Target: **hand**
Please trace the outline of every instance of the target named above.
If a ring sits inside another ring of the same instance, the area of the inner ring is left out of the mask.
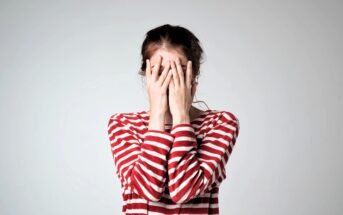
[[[176,62],[172,61],[170,63],[173,76],[170,82],[169,87],[169,105],[170,111],[172,115],[173,120],[173,124],[186,123],[190,123],[190,110],[192,103],[195,90],[195,86],[192,86],[193,75],[192,72],[192,62],[188,60],[186,72],[185,76],[179,58],[177,58]]]
[[[151,68],[150,61],[151,60],[147,59],[146,64],[147,65],[146,69],[147,91],[149,96],[150,110],[150,122],[149,129],[155,129],[164,130],[164,120],[165,114],[168,109],[167,98],[167,94],[166,92],[172,76],[172,72],[168,72],[170,67],[169,63],[165,66],[163,71],[159,77],[159,72],[162,59],[160,56],[159,58],[158,64],[155,65],[154,68]]]

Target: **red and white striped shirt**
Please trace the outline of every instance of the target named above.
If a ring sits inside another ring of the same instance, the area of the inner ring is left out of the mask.
[[[122,210],[123,214],[159,214],[219,214],[218,196],[220,183],[226,178],[225,168],[236,141],[239,131],[239,120],[229,111],[206,110],[199,116],[188,123],[165,126],[165,131],[148,129],[149,123],[149,113],[145,111],[126,113],[116,113],[111,116],[108,122],[108,133],[117,176],[121,182],[123,203]]]

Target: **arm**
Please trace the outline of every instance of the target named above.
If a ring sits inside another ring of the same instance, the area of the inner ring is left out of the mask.
[[[123,186],[147,200],[158,201],[161,197],[164,190],[166,179],[166,173],[167,155],[174,139],[172,135],[167,132],[158,130],[149,130],[144,134],[144,138],[140,144],[133,130],[119,119],[111,117],[108,123],[108,133],[117,174]]]
[[[219,172],[225,172],[225,166],[220,164],[223,157],[227,161],[235,144],[239,130],[239,121],[234,115],[228,112],[224,112],[204,137],[200,145],[197,144],[195,133],[193,127],[188,123],[183,123],[175,125],[171,130],[171,134],[174,135],[174,140],[168,162],[168,171],[169,179],[168,186],[171,198],[176,203],[180,203],[187,202],[201,193],[206,192],[210,186],[214,183],[219,176]],[[224,156],[226,152],[228,156]],[[221,167],[221,171],[217,170]]]

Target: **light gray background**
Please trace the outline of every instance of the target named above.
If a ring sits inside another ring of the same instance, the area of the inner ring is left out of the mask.
[[[342,129],[342,88],[343,56],[342,52],[343,24],[342,1],[265,1],[88,1],[82,0],[46,1],[30,0],[24,1],[2,0],[0,7],[0,94],[1,140],[0,215],[33,214],[69,215],[80,214],[120,214],[122,205],[120,184],[116,176],[107,135],[107,121],[112,113],[147,110],[148,102],[143,83],[137,73],[140,66],[140,47],[146,31],[166,23],[187,27],[200,39],[206,54],[205,61],[201,68],[197,98],[205,101],[211,109],[232,111],[240,120],[241,131],[227,167],[228,177],[222,184],[219,196],[220,214],[259,215],[302,215],[343,214]]]

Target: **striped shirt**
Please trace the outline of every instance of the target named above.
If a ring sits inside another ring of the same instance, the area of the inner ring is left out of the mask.
[[[165,125],[165,131],[157,130],[149,130],[149,112],[145,111],[136,112],[118,113],[111,115],[108,124],[108,134],[116,172],[121,184],[123,204],[122,209],[122,214],[154,214],[158,215],[167,214],[219,214],[219,204],[218,200],[219,186],[226,177],[225,168],[236,141],[239,131],[239,120],[230,111],[205,110],[203,113],[189,123],[184,123],[173,125]]]

